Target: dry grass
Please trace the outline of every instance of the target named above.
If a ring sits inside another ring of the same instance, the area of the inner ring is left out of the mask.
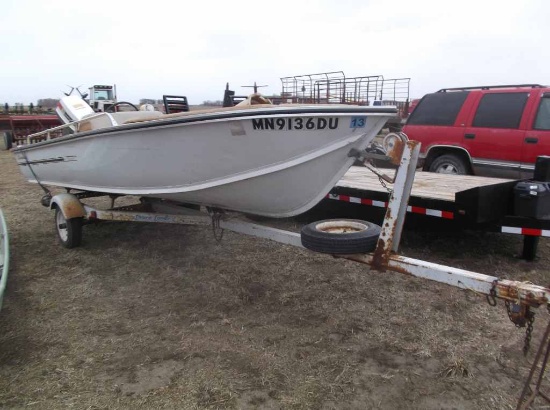
[[[446,377],[472,377],[472,373],[469,369],[469,365],[465,361],[464,359],[460,358],[453,358],[443,370],[442,375]]]
[[[0,152],[0,205],[5,211],[12,241],[12,264],[4,308],[0,314],[0,408],[30,407],[43,409],[74,408],[296,409],[337,408],[355,409],[440,408],[495,409],[514,408],[529,366],[521,351],[524,334],[508,321],[503,305],[492,309],[483,299],[473,293],[391,273],[368,272],[365,266],[258,239],[227,233],[221,243],[214,241],[210,228],[124,223],[85,226],[83,247],[69,251],[56,244],[52,213],[39,204],[41,189],[22,181],[10,152]],[[530,263],[511,257],[520,250],[520,237],[486,233],[407,230],[402,242],[405,255],[504,277],[546,284],[549,241],[541,239],[540,260]],[[277,221],[275,225],[295,229],[302,220]],[[538,314],[534,341],[539,335],[547,314]]]

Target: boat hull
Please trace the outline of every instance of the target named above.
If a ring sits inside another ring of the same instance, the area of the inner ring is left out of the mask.
[[[77,134],[43,143],[20,147],[15,152],[21,171],[29,181],[89,191],[163,198],[274,217],[284,217],[303,213],[318,203],[351,166],[354,160],[348,154],[352,148],[363,149],[371,142],[392,113],[378,112],[366,113],[358,107],[322,109],[315,107],[301,110],[277,109],[239,111],[221,115],[196,115],[136,123]]]

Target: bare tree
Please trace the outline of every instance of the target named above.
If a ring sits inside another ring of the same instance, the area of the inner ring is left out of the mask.
[[[43,109],[55,108],[56,107],[59,100],[60,99],[49,98],[45,98],[43,99],[39,99],[37,103],[37,106],[42,108]]]
[[[223,106],[223,101],[219,100],[214,101],[208,100],[204,101],[203,101],[202,105],[209,106]]]

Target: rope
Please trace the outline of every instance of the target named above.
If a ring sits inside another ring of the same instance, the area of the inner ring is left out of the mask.
[[[26,164],[39,185],[45,193],[51,197],[51,192],[43,185],[41,183],[34,171],[32,167],[30,162],[29,162],[25,152],[22,153],[22,154],[25,160]]]
[[[25,160],[25,162],[38,184],[45,193],[45,194],[41,199],[41,204],[46,207],[49,206],[52,196],[51,191],[46,188],[40,181],[33,169],[27,157],[25,152],[21,152]]]

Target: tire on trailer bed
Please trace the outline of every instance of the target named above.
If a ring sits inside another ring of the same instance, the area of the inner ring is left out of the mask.
[[[347,219],[330,219],[311,223],[303,227],[301,231],[301,241],[303,246],[310,250],[323,253],[336,254],[352,254],[372,252],[376,247],[381,228],[377,225],[367,221]]]
[[[66,219],[61,210],[57,205],[55,208],[55,218],[56,230],[60,243],[65,247],[71,249],[80,246],[82,238],[82,228],[83,218],[79,217],[76,218]]]

